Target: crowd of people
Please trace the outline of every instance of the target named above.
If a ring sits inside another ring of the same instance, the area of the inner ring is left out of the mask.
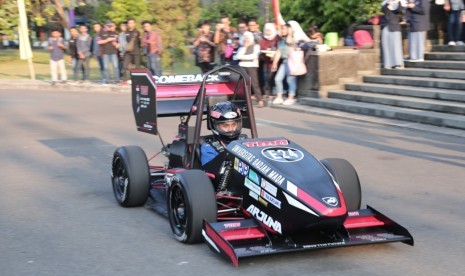
[[[281,26],[274,23],[265,23],[262,33],[257,19],[251,19],[247,22],[240,20],[236,27],[231,26],[231,19],[227,16],[221,16],[219,23],[215,24],[213,31],[210,22],[204,21],[199,24],[198,34],[193,40],[195,51],[196,64],[203,73],[208,72],[217,64],[223,65],[227,64],[238,65],[244,68],[251,77],[253,98],[257,101],[257,107],[265,107],[264,100],[273,100],[273,104],[293,105],[296,101],[297,83],[297,75],[292,73],[292,66],[289,62],[290,53],[294,51],[303,51],[309,43],[316,44],[323,44],[322,36],[315,25],[311,27],[307,35],[295,20]],[[283,98],[287,87],[287,99]],[[215,64],[215,57],[219,58]]]
[[[138,31],[135,19],[129,19],[125,22],[120,24],[118,31],[115,23],[110,20],[105,21],[103,25],[99,23],[94,23],[92,27],[95,34],[91,37],[87,26],[72,27],[69,29],[70,37],[66,42],[62,36],[62,31],[58,29],[52,30],[48,42],[48,48],[50,52],[50,62],[52,85],[58,83],[58,74],[59,72],[61,82],[68,82],[65,64],[66,56],[69,56],[72,65],[73,79],[70,83],[89,83],[90,68],[89,64],[91,58],[95,58],[98,64],[103,85],[111,83],[121,85],[128,84],[129,72],[130,68],[137,68],[141,66],[141,54],[145,55],[147,62],[147,66],[153,75],[161,76],[162,72],[160,57],[163,50],[162,40],[160,35],[152,26],[151,22],[147,21],[142,22],[143,32]]]

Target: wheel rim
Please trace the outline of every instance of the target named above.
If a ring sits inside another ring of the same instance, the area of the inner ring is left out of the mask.
[[[117,156],[114,160],[113,167],[113,184],[115,195],[117,199],[120,202],[122,202],[126,201],[129,182],[129,178],[127,174],[127,171],[125,167],[121,158]]]
[[[186,201],[182,190],[177,184],[172,188],[170,204],[170,209],[172,221],[173,228],[177,236],[181,236],[186,230],[188,218]]]

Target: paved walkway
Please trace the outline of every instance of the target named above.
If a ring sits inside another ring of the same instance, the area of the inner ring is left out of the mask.
[[[292,106],[285,106],[281,105],[277,106],[271,106],[271,108],[283,109],[288,111],[340,118],[343,118],[351,120],[369,122],[382,125],[387,125],[401,128],[434,133],[465,138],[465,131],[456,129],[409,122],[400,120],[387,119],[339,111],[296,104]],[[49,91],[58,90],[88,92],[113,92],[130,93],[130,85],[121,86],[117,85],[104,85],[96,83],[80,84],[64,84],[58,83],[52,86],[49,81],[15,80],[0,80],[0,89],[22,89],[26,88],[34,90],[45,90]]]

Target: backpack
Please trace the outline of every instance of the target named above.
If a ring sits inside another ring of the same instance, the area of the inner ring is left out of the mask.
[[[358,30],[354,32],[354,38],[356,45],[357,48],[371,48],[374,46],[374,42],[373,39],[368,31],[364,30]]]

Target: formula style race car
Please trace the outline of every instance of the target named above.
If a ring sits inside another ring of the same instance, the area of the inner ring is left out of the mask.
[[[254,256],[315,249],[400,241],[413,246],[413,237],[406,229],[370,206],[361,209],[361,189],[357,172],[348,161],[336,158],[319,160],[302,147],[284,137],[258,138],[250,92],[250,78],[244,70],[236,66],[223,66],[209,72],[203,76],[190,75],[153,77],[146,69],[135,69],[131,71],[133,111],[138,130],[159,136],[158,118],[174,116],[180,117],[177,137],[168,145],[163,144],[160,153],[167,157],[166,163],[161,165],[151,165],[153,157],[148,160],[143,150],[137,146],[124,146],[117,149],[114,154],[111,173],[113,189],[116,200],[124,207],[140,206],[148,203],[159,213],[167,216],[175,239],[184,243],[194,243],[206,241],[211,249],[230,260],[237,266],[240,258]],[[206,170],[200,163],[201,154],[200,147],[206,138],[205,132],[212,127],[209,119],[210,109],[215,103],[229,101],[235,104],[242,116],[242,124],[250,138],[240,139],[230,142],[225,149],[224,161],[213,164],[216,170]]]

